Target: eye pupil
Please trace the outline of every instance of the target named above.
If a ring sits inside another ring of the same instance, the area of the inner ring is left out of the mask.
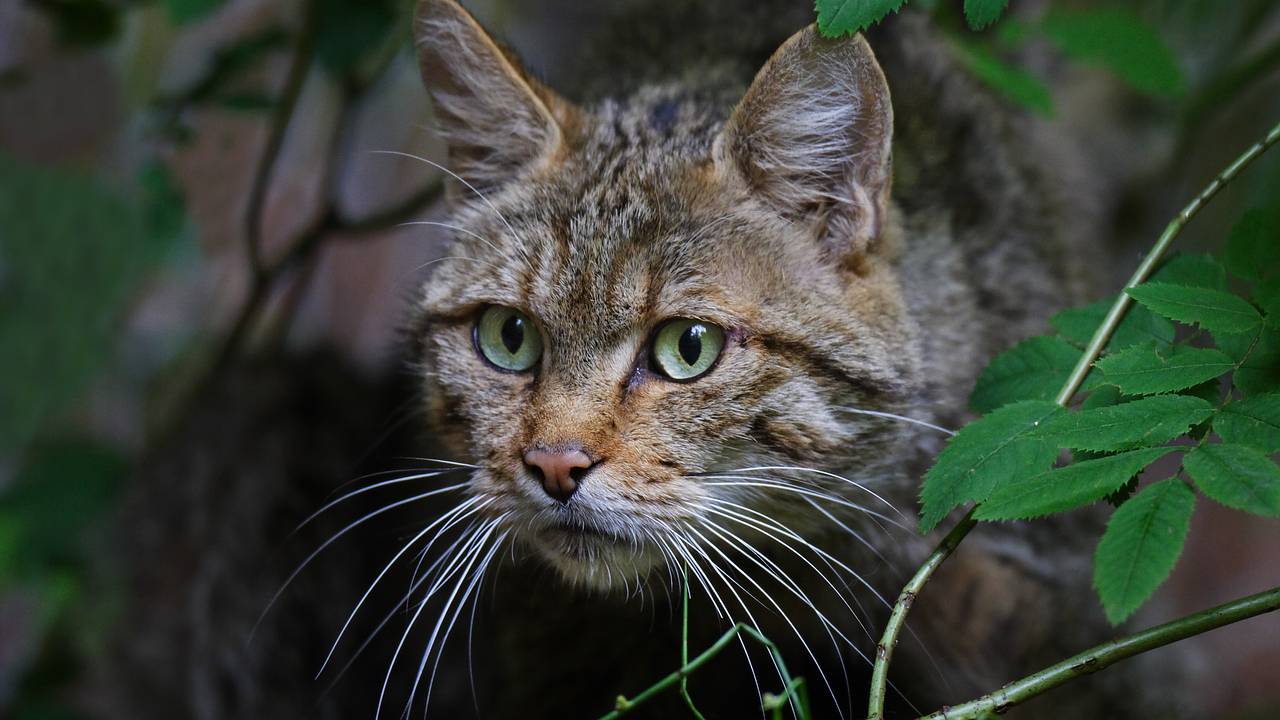
[[[502,325],[500,331],[500,338],[507,351],[513,355],[520,349],[524,342],[525,332],[523,321],[519,316],[512,314]]]
[[[707,328],[700,324],[693,324],[680,337],[677,344],[679,353],[684,362],[691,366],[697,362],[702,352],[702,337]]]

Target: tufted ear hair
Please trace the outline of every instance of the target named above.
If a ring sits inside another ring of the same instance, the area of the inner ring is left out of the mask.
[[[422,78],[433,102],[441,133],[448,144],[450,169],[481,190],[503,184],[535,164],[556,158],[564,148],[564,129],[576,112],[571,104],[525,73],[515,56],[499,46],[464,8],[453,0],[420,0],[416,14],[415,35]]]
[[[742,178],[756,195],[784,217],[811,227],[829,258],[853,268],[877,245],[887,208],[891,177],[892,106],[884,75],[864,37],[829,39],[821,37],[812,25],[791,36],[762,67],[715,142],[715,161],[721,168]]]

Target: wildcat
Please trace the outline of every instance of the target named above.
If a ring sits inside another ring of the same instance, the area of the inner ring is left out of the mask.
[[[272,679],[282,697],[224,705],[222,716],[343,716],[422,712],[441,717],[595,717],[609,710],[618,694],[632,696],[679,665],[681,586],[690,585],[690,650],[704,648],[734,621],[748,621],[777,642],[793,674],[805,676],[818,718],[861,714],[870,658],[893,596],[936,540],[913,532],[917,481],[951,429],[966,421],[965,398],[979,369],[992,355],[1039,330],[1052,311],[1087,297],[1086,260],[1101,256],[1100,198],[1069,138],[1007,106],[968,75],[924,15],[905,11],[864,37],[825,40],[814,31],[809,3],[630,2],[572,51],[577,69],[556,91],[527,71],[454,0],[420,0],[413,28],[421,69],[448,152],[451,247],[413,306],[411,363],[444,475],[405,498],[438,488],[441,508],[403,507],[395,520],[411,528],[404,545],[365,542],[370,562],[400,561],[413,571],[382,604],[396,624],[353,667],[371,672],[348,682],[313,715],[305,684]],[[1101,640],[1110,632],[1087,586],[1098,518],[1081,512],[1049,522],[981,527],[947,563],[919,599],[895,661],[889,716],[902,718],[975,696]],[[1014,717],[1171,717],[1189,710],[1175,692],[1153,692],[1144,658],[1012,710]],[[757,717],[762,693],[782,687],[768,655],[746,643],[734,646],[690,681],[698,706],[710,717]],[[251,682],[242,669],[192,671],[202,689]],[[671,692],[635,714],[660,718],[688,712]],[[311,634],[347,629],[339,617],[307,618]],[[367,576],[346,565],[328,589]],[[1169,655],[1155,657],[1168,683]],[[254,426],[249,447],[271,431]],[[329,604],[327,590],[303,607]]]
[[[673,24],[640,52],[618,37],[591,67],[601,74],[571,101],[532,76],[454,0],[423,0],[415,27],[422,73],[449,149],[456,246],[427,283],[416,310],[417,355],[433,427],[457,456],[475,463],[464,491],[471,563],[483,567],[504,541],[525,550],[559,580],[504,617],[537,618],[514,624],[506,671],[530,689],[493,701],[498,714],[548,715],[604,707],[624,683],[562,681],[611,655],[585,645],[623,643],[622,666],[641,654],[609,628],[628,625],[627,611],[592,609],[605,620],[582,621],[581,605],[611,606],[672,568],[685,568],[708,616],[762,623],[800,656],[816,695],[842,696],[830,647],[845,670],[865,661],[897,581],[929,545],[907,531],[918,472],[941,436],[930,425],[960,423],[963,398],[983,360],[1034,330],[1053,309],[1082,298],[1082,259],[1096,253],[1096,210],[1064,143],[1001,105],[964,75],[921,15],[897,17],[873,38],[823,39],[811,25],[783,39],[763,64],[744,48],[796,16],[783,7],[758,7],[726,33],[756,25],[736,38],[737,57],[708,56],[712,41],[685,44],[682,35],[725,31],[724,10],[676,3],[649,8]],[[1060,655],[1106,628],[1084,595],[1093,517],[1076,517],[1043,527],[984,529],[915,609],[920,635],[900,696],[934,705],[1013,679],[1016,669]],[[1041,703],[1037,712],[1073,716],[1103,706],[1114,718],[1132,706],[1097,683],[1092,698]],[[545,664],[538,649],[562,631],[584,646],[577,662]],[[941,684],[926,663],[946,660]]]

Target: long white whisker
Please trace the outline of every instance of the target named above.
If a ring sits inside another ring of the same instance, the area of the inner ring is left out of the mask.
[[[353,529],[373,518],[409,503],[416,502],[441,493],[456,490],[466,486],[466,482],[456,485],[440,488],[413,496],[390,504],[372,512],[349,524],[333,535],[308,556],[288,577],[284,583],[267,604],[250,633],[250,642],[262,621],[292,582],[315,558],[328,547]]]
[[[497,523],[491,519],[471,534],[471,539],[456,555],[444,572],[444,579],[452,576],[458,568],[462,567],[462,563],[467,563],[468,569],[481,550],[484,542],[491,534]],[[421,601],[405,629],[388,665],[375,711],[375,720],[379,718],[388,685],[399,656],[410,633],[426,607],[433,592],[433,587]],[[413,695],[411,694],[409,704],[412,704]],[[414,690],[416,691],[417,681],[415,679]]]
[[[444,166],[426,158],[412,154],[399,151],[382,150],[373,152],[377,154],[384,154],[404,157],[417,160],[448,174],[463,185],[474,194],[495,214],[508,230],[523,246],[524,242],[522,237],[514,229],[493,203],[482,193],[466,180]]]
[[[947,428],[925,421],[889,412],[872,410],[847,406],[842,406],[835,409],[851,413],[897,420],[927,428],[950,436],[955,436],[956,432]]]
[[[761,471],[767,472],[780,471],[808,472],[832,479],[838,480],[851,485],[871,495],[899,515],[902,519],[907,520],[906,516],[894,505],[866,486],[853,480],[828,471],[800,466],[757,466],[727,471],[735,473]]]
[[[754,617],[741,595],[735,590],[735,586],[742,591],[763,604],[756,596],[734,579],[726,575],[706,552],[703,546],[705,544],[727,561],[722,552],[712,544],[706,542],[705,538],[692,527],[685,528],[702,538],[702,543],[690,541],[689,545],[708,562],[708,566],[725,582],[726,589],[733,595],[742,609],[750,624],[757,629],[763,628]],[[780,681],[785,682],[785,677],[776,659],[770,653],[769,658]],[[748,576],[743,577],[751,582],[768,599],[772,602],[764,590]],[[778,607],[779,614],[784,616],[783,619],[789,623],[787,619]],[[745,640],[743,646],[746,653]],[[803,638],[800,643],[804,645]],[[822,674],[820,668],[818,673]]]
[[[304,527],[331,508],[356,496],[379,488],[426,478],[436,477],[442,474],[460,471],[464,468],[452,468],[454,469],[435,470],[387,480],[372,484],[345,494],[329,502],[303,520],[297,527],[294,532]],[[456,488],[467,485],[462,483],[451,487]]]
[[[505,253],[485,237],[475,232],[453,224],[435,221],[410,221],[398,224],[402,227],[409,226],[420,226],[437,227],[452,230],[469,236],[484,244],[496,253],[500,255]]]
[[[691,540],[688,544],[673,532],[670,536],[671,541],[678,546],[686,567],[694,571],[695,577],[707,592],[718,615],[733,625],[737,624],[728,608],[690,551],[689,546],[697,546]],[[756,670],[745,638],[740,633],[737,638],[750,672],[757,695],[761,696],[761,688]],[[758,624],[746,606],[731,585],[726,583],[726,587],[738,601],[751,625],[758,628]],[[771,653],[769,658],[780,678],[783,676],[781,670]],[[714,564],[702,553],[714,570]],[[762,705],[761,710],[762,718],[764,714]]]
[[[424,699],[424,716],[429,705],[439,664],[444,652],[446,642],[454,627],[461,612],[479,585],[486,570],[508,535],[509,529],[496,538],[484,558],[472,573],[472,578],[462,596],[458,601],[449,622],[440,638],[440,643],[436,653],[436,659],[433,664],[432,671],[428,679],[427,690]],[[432,639],[424,653],[424,659],[431,653]],[[478,592],[475,596],[478,602]]]
[[[708,486],[743,487],[756,487],[777,489],[823,500],[856,510],[869,516],[883,520],[906,532],[912,532],[910,528],[878,512],[848,500],[826,493],[819,492],[806,487],[797,486],[776,478],[768,477],[764,478],[749,476],[719,475],[693,476],[712,481],[703,483]],[[725,480],[731,482],[714,482],[719,480]]]
[[[850,685],[847,667],[835,637],[837,636],[852,648],[870,664],[869,660],[843,632],[819,610],[809,597],[787,573],[744,540],[716,523],[704,518],[699,521],[706,529],[719,537],[730,545],[747,551],[743,555],[787,590],[811,610],[820,622],[831,643],[840,664],[847,693]],[[831,693],[833,701],[838,705],[838,698],[814,654],[800,635],[798,628],[787,618],[779,605],[766,593],[770,602],[791,628],[810,656]],[[743,569],[709,543],[736,571],[753,584],[759,586]],[[768,566],[756,559],[753,554],[765,562]],[[842,719],[845,713],[840,712]]]
[[[474,514],[493,500],[488,499],[467,511],[461,512],[468,507],[475,504],[479,497],[474,497],[465,501],[427,526],[400,549],[377,575],[351,611],[332,644],[325,659],[317,673],[317,678],[327,666],[343,636],[360,609],[385,575],[408,550],[438,525],[442,522],[446,522],[451,515],[458,514],[459,520]]]

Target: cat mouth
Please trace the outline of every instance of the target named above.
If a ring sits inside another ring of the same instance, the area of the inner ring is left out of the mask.
[[[536,533],[537,544],[557,555],[573,560],[586,561],[599,556],[601,552],[618,548],[627,544],[623,539],[607,531],[586,523],[564,520],[543,525]]]

